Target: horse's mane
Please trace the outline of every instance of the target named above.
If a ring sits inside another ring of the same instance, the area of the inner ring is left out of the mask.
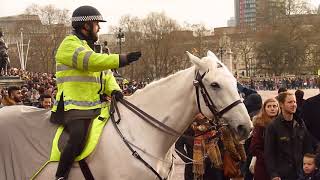
[[[166,82],[170,81],[176,77],[179,76],[194,67],[195,66],[190,66],[192,67],[182,70],[181,70],[166,77],[160,78],[162,79],[157,79],[148,84],[143,88],[142,89],[138,89],[133,95],[137,95],[143,92],[148,91],[151,89],[153,89],[158,86],[164,82]]]

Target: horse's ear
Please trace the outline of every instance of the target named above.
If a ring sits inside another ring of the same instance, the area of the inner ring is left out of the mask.
[[[208,56],[216,57],[216,56],[212,51],[208,50],[207,55]]]
[[[196,59],[200,60],[201,59],[197,57],[192,54],[188,51],[186,51],[186,52],[188,56],[191,61],[195,59]]]
[[[201,59],[196,56],[195,56],[189,52],[187,50],[186,52],[190,60],[196,67],[196,68],[201,69],[206,67],[205,63],[201,61]]]
[[[223,64],[220,60],[213,52],[209,50],[207,53],[207,56],[210,57],[214,58],[214,59],[217,63],[217,67],[219,68],[223,66],[222,64]]]

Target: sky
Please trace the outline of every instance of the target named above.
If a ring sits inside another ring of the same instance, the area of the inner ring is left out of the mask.
[[[90,5],[95,7],[100,11],[107,22],[102,24],[101,32],[107,32],[110,26],[116,26],[120,18],[125,15],[137,16],[141,18],[145,17],[151,12],[164,12],[169,17],[176,20],[181,25],[185,22],[192,24],[203,24],[210,29],[217,27],[223,27],[227,26],[227,21],[232,17],[234,17],[234,0],[5,0],[1,2],[0,11],[0,17],[15,15],[23,13],[26,8],[32,4],[37,4],[41,6],[51,4],[60,9],[67,9],[71,12],[78,7],[82,5]],[[309,0],[313,5],[317,6],[320,4],[320,0]]]

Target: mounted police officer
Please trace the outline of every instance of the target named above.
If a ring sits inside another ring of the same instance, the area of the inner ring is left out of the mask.
[[[126,54],[103,54],[94,52],[94,43],[98,40],[99,22],[106,22],[100,13],[96,8],[89,6],[81,6],[74,11],[72,15],[72,26],[74,30],[72,35],[67,36],[60,45],[55,56],[56,60],[56,79],[58,90],[56,97],[56,101],[53,107],[52,111],[51,121],[55,123],[62,123],[69,134],[69,139],[62,153],[56,174],[56,179],[62,180],[67,179],[72,165],[77,155],[79,155],[83,149],[89,125],[92,119],[96,117],[100,114],[100,109],[105,105],[100,98],[104,93],[108,95],[114,95],[118,100],[123,97],[121,90],[111,72],[110,69],[114,69],[128,65],[132,62],[138,60],[141,56],[141,52],[133,52]]]

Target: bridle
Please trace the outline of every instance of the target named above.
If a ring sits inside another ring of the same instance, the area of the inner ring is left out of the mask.
[[[223,115],[237,105],[242,103],[243,102],[239,99],[235,101],[221,110],[219,111],[217,107],[212,100],[207,90],[202,81],[204,77],[209,71],[210,70],[207,71],[201,75],[198,70],[197,72],[196,70],[196,77],[194,81],[193,82],[194,87],[195,85],[196,91],[197,104],[199,112],[203,114],[201,109],[200,102],[200,98],[199,89],[206,105],[212,113],[215,118],[213,120],[217,122],[212,122],[215,124],[219,124],[219,122]]]
[[[200,98],[199,89],[206,104],[206,105],[210,110],[213,114],[216,120],[215,125],[218,125],[219,121],[223,115],[234,107],[243,102],[239,99],[232,103],[220,111],[217,108],[210,97],[202,81],[202,80],[208,71],[200,75],[199,71],[196,71],[196,75],[195,80],[192,82],[196,89],[196,95],[199,112],[202,113],[200,105]],[[118,126],[121,120],[121,116],[117,105],[117,101],[113,95],[111,102],[110,111],[109,110],[111,120],[114,127],[120,137],[131,152],[134,157],[140,161],[149,169],[161,180],[166,180],[169,176],[172,170],[173,166],[173,158],[171,164],[170,169],[166,178],[162,178],[158,172],[147,162],[144,160],[134,148],[141,149],[126,139],[126,138],[121,131]],[[193,138],[195,137],[185,135],[168,126],[140,109],[131,103],[124,99],[120,99],[119,102],[142,119],[153,127],[169,135],[177,137],[183,136],[187,138]],[[116,121],[114,115],[117,112],[118,119]]]

